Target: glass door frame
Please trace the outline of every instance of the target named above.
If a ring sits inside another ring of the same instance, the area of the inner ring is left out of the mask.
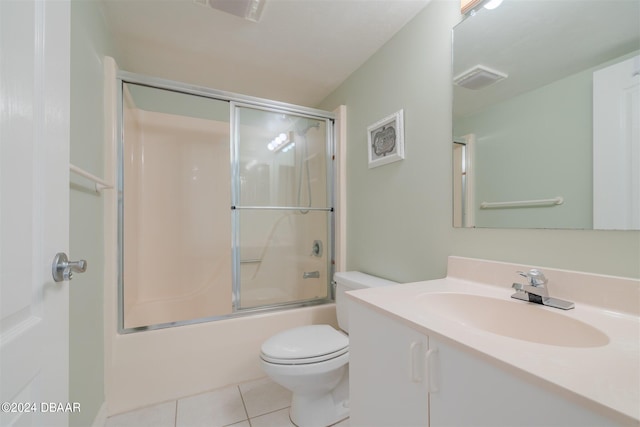
[[[318,109],[235,93],[119,70],[116,75],[117,94],[116,105],[117,112],[116,133],[118,139],[116,143],[117,155],[116,183],[118,194],[117,217],[117,249],[118,280],[117,293],[118,311],[117,318],[119,334],[124,334],[206,322],[250,315],[254,313],[287,309],[333,302],[332,279],[334,271],[335,237],[334,193],[335,179],[334,173],[335,153],[335,113]],[[236,200],[239,166],[236,153],[235,116],[236,107],[240,106],[306,117],[318,120],[324,120],[326,124],[327,186],[329,208],[323,209],[330,212],[328,220],[329,240],[325,248],[328,254],[328,271],[327,298],[298,302],[269,305],[238,310],[237,304],[240,284],[236,284],[239,265],[237,234],[235,230],[237,226],[237,212],[232,212],[232,282],[233,289],[232,314],[130,328],[124,328],[124,282],[123,278],[124,254],[124,205],[123,201],[124,187],[124,88],[126,84],[133,84],[229,102],[232,188],[232,200]]]
[[[232,198],[231,204],[232,214],[232,246],[233,256],[232,275],[233,279],[232,300],[232,308],[234,313],[260,311],[285,307],[298,307],[325,303],[333,301],[332,285],[335,262],[334,258],[335,208],[335,179],[334,175],[335,143],[335,120],[324,115],[312,114],[308,111],[296,111],[242,102],[230,101],[231,152]],[[327,275],[328,279],[327,288],[327,298],[266,305],[258,307],[240,308],[241,295],[240,254],[240,227],[239,210],[247,209],[301,210],[302,207],[306,211],[324,211],[329,213],[327,220],[328,240],[327,244],[328,256]],[[247,108],[273,113],[288,114],[325,122],[326,135],[325,135],[327,191],[326,195],[328,207],[272,206],[240,206],[240,186],[239,123],[238,116],[240,108]]]

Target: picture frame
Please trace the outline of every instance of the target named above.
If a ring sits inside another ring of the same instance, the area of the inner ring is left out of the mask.
[[[372,168],[401,160],[405,158],[404,147],[404,134],[403,111],[402,109],[374,123],[367,128],[368,138],[368,167]]]

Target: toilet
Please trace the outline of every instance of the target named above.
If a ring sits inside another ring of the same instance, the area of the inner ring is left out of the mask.
[[[341,330],[337,330],[329,325],[309,325],[286,330],[273,336],[263,343],[260,357],[263,370],[273,381],[292,391],[290,414],[291,421],[299,427],[324,427],[337,423],[349,416],[349,400],[348,368],[349,352],[347,304],[345,292],[358,289],[392,285],[397,283],[358,272],[350,272],[335,273],[336,292],[335,296],[338,324]]]

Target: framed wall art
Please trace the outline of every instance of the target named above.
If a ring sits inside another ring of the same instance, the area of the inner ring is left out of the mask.
[[[403,109],[378,121],[367,128],[368,134],[368,167],[372,168],[400,160],[404,159],[404,138]]]

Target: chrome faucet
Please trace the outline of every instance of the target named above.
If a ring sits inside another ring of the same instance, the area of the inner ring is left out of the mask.
[[[525,285],[518,283],[513,283],[512,287],[517,291],[510,297],[517,299],[566,310],[574,308],[574,303],[549,296],[547,286],[548,280],[540,270],[533,269],[526,273],[518,270],[518,274],[526,278],[529,284]]]

